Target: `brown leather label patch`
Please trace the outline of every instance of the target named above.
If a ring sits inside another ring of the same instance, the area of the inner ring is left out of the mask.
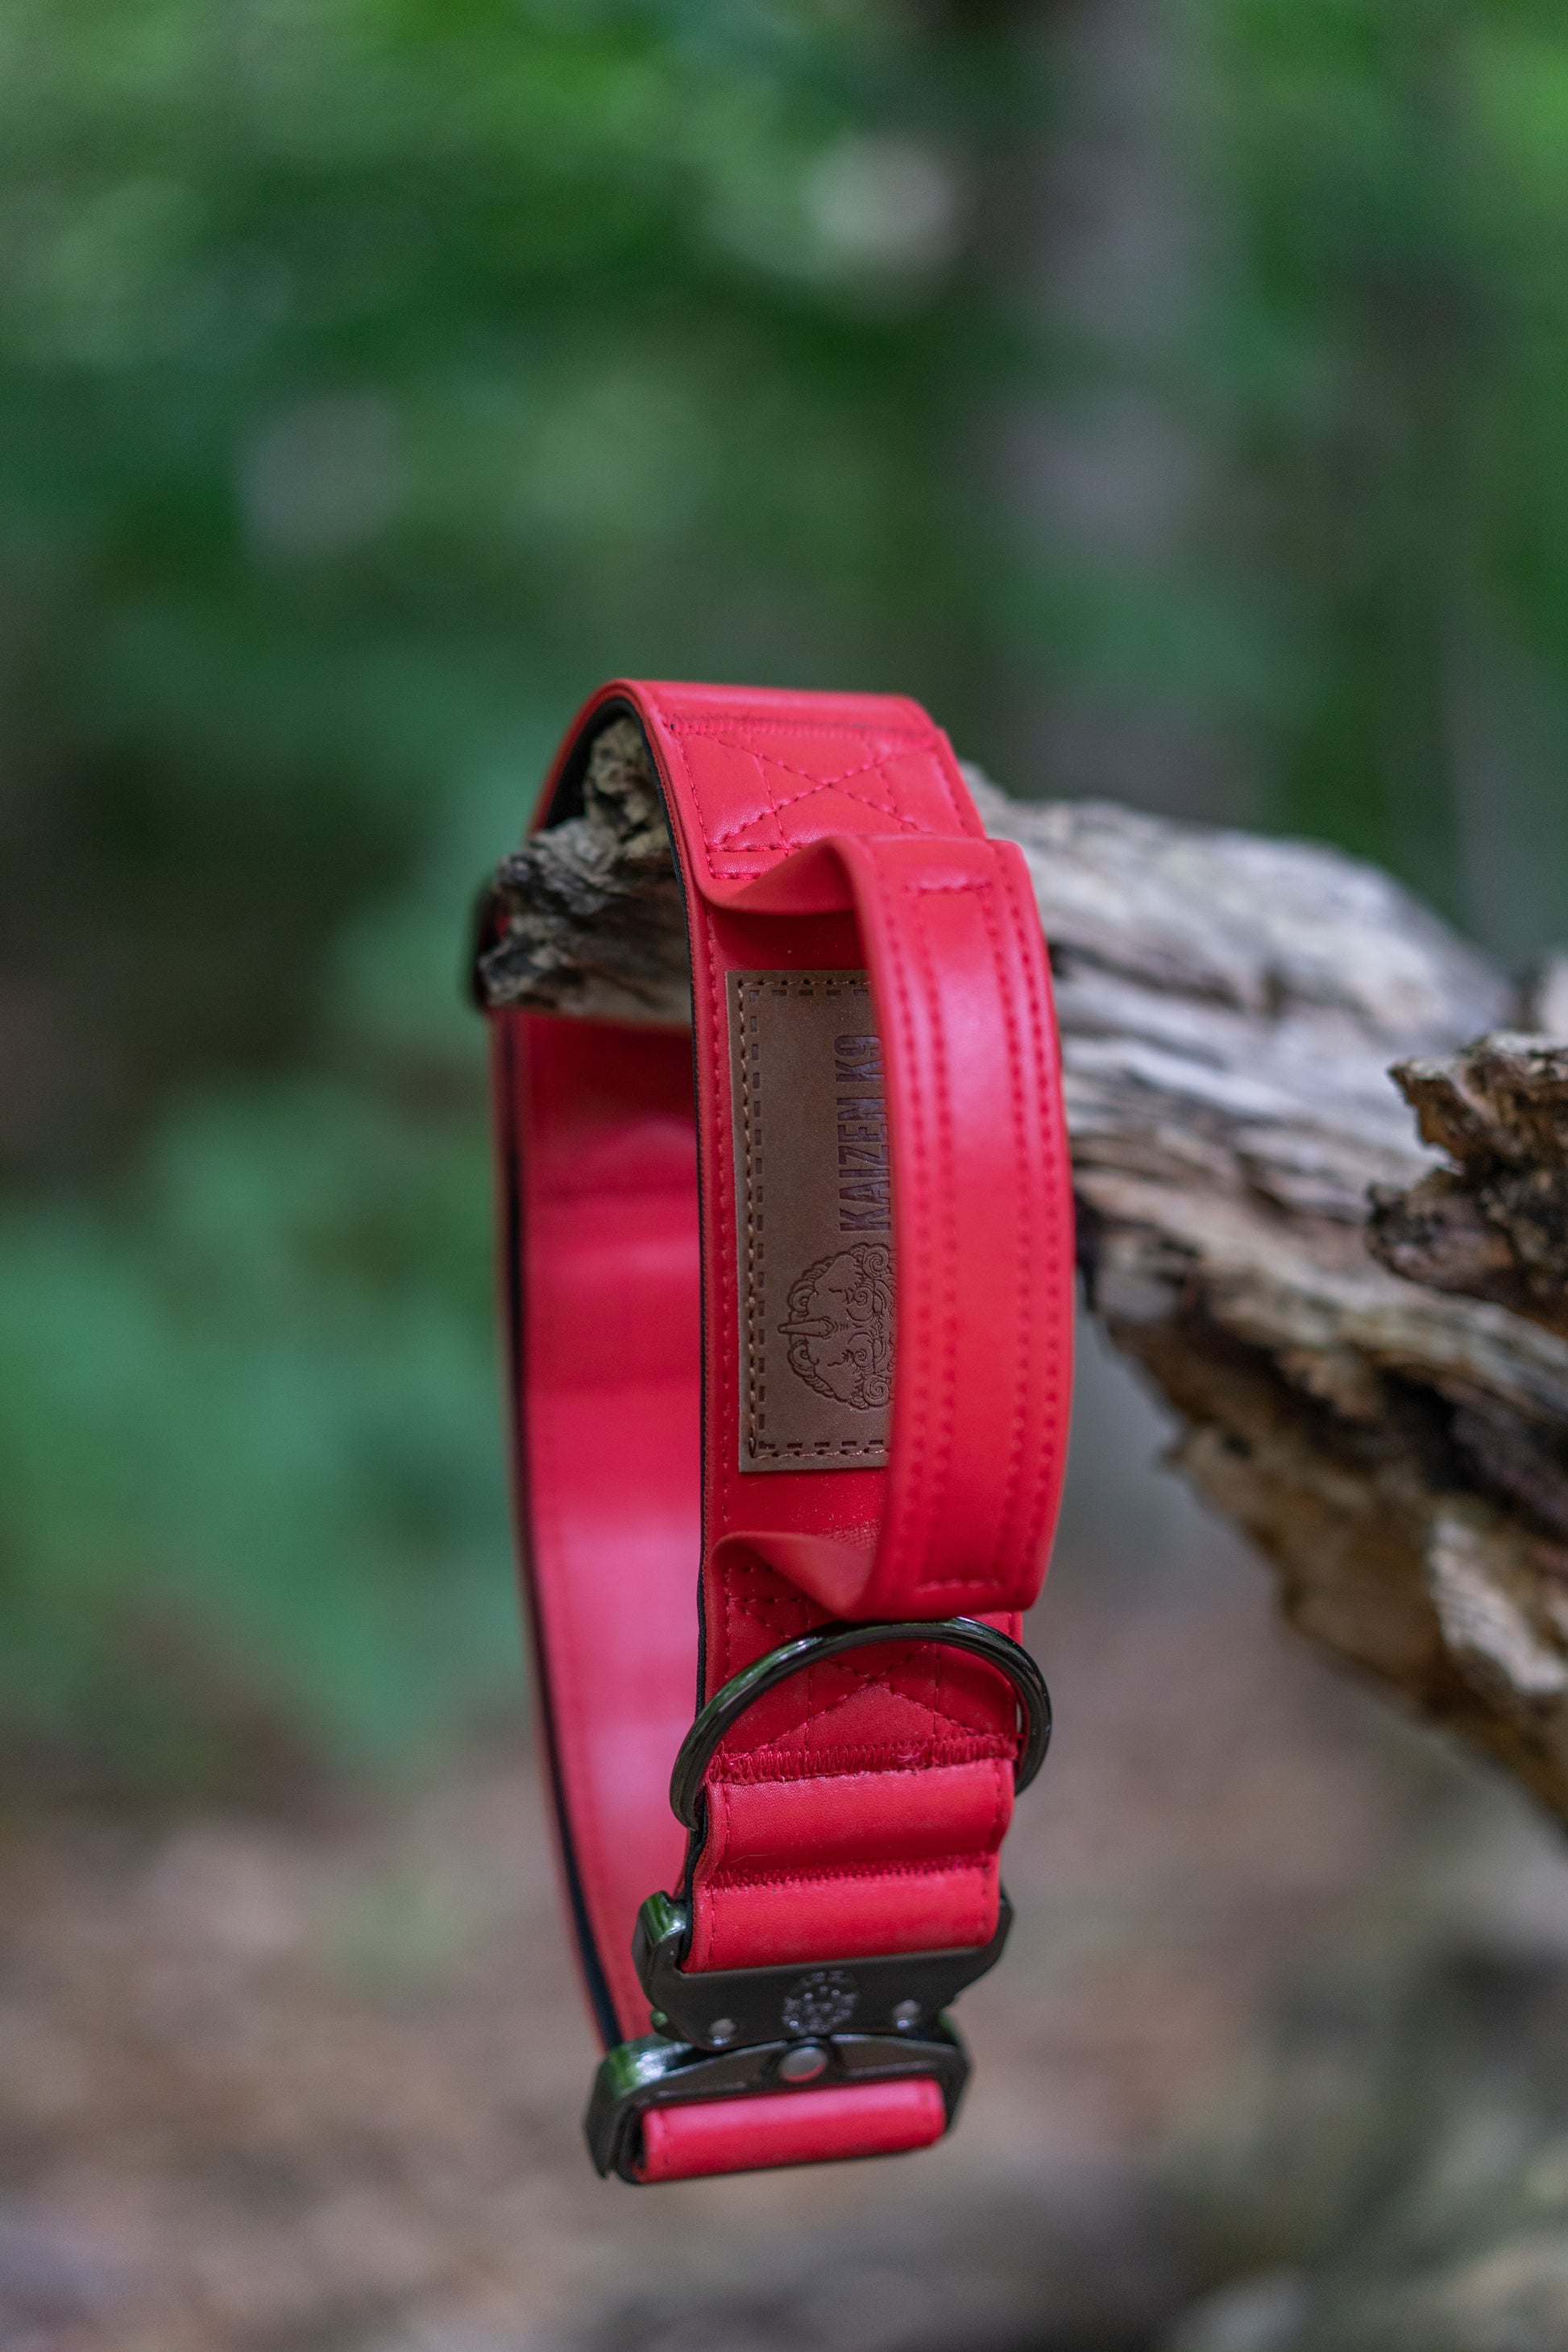
[[[889,1176],[882,1057],[863,971],[731,972],[729,986],[742,1345],[740,1468],[748,1472],[875,1466],[886,1464],[894,1341],[894,1297]]]

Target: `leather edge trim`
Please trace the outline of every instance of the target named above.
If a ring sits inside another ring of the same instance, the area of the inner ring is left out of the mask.
[[[515,1111],[518,1038],[514,1023],[526,1015],[497,1013],[493,1086],[499,1107],[501,1261],[507,1388],[510,1407],[505,1450],[510,1469],[512,1515],[522,1584],[533,1696],[538,1712],[537,1737],[544,1752],[556,1841],[578,1958],[596,2030],[606,2051],[623,2039],[609,1984],[594,1937],[563,1783],[553,1695],[542,1637],[542,1612],[534,1565],[533,1523],[526,1451],[526,1261],[523,1254],[521,1150]]]

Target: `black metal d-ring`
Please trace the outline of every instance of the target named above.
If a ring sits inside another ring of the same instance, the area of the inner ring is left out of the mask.
[[[670,1803],[677,1819],[691,1832],[700,1828],[700,1802],[703,1780],[715,1749],[730,1728],[759,1697],[802,1669],[860,1646],[895,1642],[932,1643],[967,1652],[1001,1671],[1012,1684],[1024,1713],[1024,1738],[1015,1767],[1015,1788],[1021,1791],[1036,1776],[1044,1759],[1052,1730],[1048,1688],[1036,1662],[1021,1645],[981,1621],[961,1617],[936,1621],[826,1624],[774,1648],[728,1681],[699,1713],[677,1756],[670,1782]]]

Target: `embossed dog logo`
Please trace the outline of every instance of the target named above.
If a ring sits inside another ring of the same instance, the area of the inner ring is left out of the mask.
[[[805,1975],[791,1987],[782,2005],[781,2021],[785,2032],[795,2037],[834,2032],[847,2024],[858,2003],[858,1989],[853,1973],[840,1969],[819,1969]]]
[[[865,1412],[887,1406],[890,1393],[893,1349],[893,1287],[891,1251],[886,1244],[863,1244],[817,1261],[796,1277],[788,1293],[789,1318],[777,1328],[789,1340],[788,1361],[792,1370],[817,1393]]]

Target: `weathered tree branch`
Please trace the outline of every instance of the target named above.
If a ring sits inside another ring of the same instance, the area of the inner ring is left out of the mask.
[[[1085,1280],[1093,1312],[1174,1406],[1183,1428],[1172,1457],[1213,1507],[1249,1532],[1279,1571],[1286,1613],[1310,1637],[1488,1751],[1568,1820],[1568,969],[1553,966],[1521,1004],[1499,972],[1384,875],[1323,847],[1170,824],[1101,804],[1019,804],[975,775],[974,794],[989,831],[1018,842],[1029,864],[1056,973]],[[579,816],[536,838],[502,866],[491,907],[500,940],[480,961],[488,1002],[665,1024],[689,1022],[680,901],[640,738],[622,720],[599,739]]]

